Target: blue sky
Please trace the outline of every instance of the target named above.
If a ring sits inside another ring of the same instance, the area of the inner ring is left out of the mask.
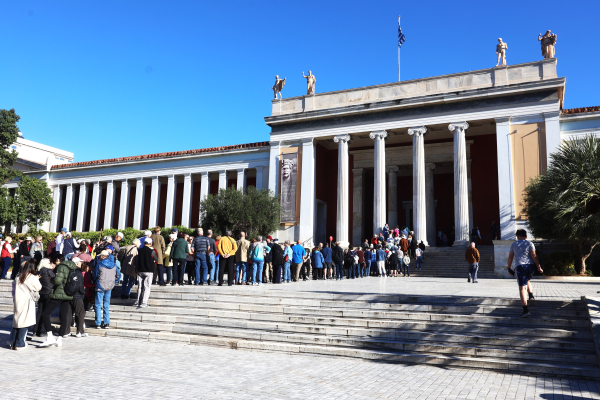
[[[31,1],[3,2],[0,29],[3,40],[3,59],[0,63],[0,108],[14,108],[22,118],[19,125],[26,138],[74,152],[78,161],[217,146],[268,140],[269,129],[262,118],[269,115],[275,73],[287,78],[283,97],[304,95],[306,83],[300,74],[311,69],[317,78],[316,90],[322,92],[397,81],[397,15],[402,14],[402,28],[408,39],[402,48],[402,81],[495,66],[495,47],[498,36],[508,43],[507,61],[510,65],[542,59],[537,35],[549,29],[558,34],[557,52],[559,76],[567,76],[566,108],[600,105],[599,53],[596,39],[600,2],[529,1],[475,2],[326,1],[311,2],[239,1]]]

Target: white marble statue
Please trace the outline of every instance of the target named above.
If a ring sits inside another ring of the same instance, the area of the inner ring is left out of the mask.
[[[496,45],[497,62],[496,66],[500,65],[500,62],[503,66],[507,65],[506,62],[506,57],[507,43],[503,43],[502,38],[500,38],[499,37],[497,47]]]
[[[304,75],[304,72],[302,72],[302,76],[307,79],[307,95],[311,95],[315,94],[315,87],[316,79],[314,75],[312,75],[312,73],[309,69],[309,73],[308,76]]]

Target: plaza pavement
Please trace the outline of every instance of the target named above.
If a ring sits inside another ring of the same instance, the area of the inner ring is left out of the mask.
[[[171,343],[91,336],[83,339],[67,338],[61,348],[36,349],[32,347],[20,352],[0,348],[0,370],[11,376],[5,380],[0,391],[0,399],[66,399],[91,399],[104,398],[129,400],[140,399],[427,399],[600,399],[600,382],[507,374],[482,370],[450,369],[424,365],[403,365],[333,357],[248,351]],[[257,287],[235,286],[236,290],[288,290],[468,296],[519,298],[515,280],[482,280],[477,284],[468,284],[465,279],[431,278],[371,278],[338,281],[315,281]],[[577,299],[584,295],[595,295],[600,283],[534,281],[535,297],[547,299]],[[5,343],[9,332],[6,327],[0,329],[0,343]]]

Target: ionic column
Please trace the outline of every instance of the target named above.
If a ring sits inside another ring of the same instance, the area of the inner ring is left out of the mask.
[[[90,217],[90,224],[89,231],[98,231],[98,222],[100,202],[101,189],[99,180],[94,182],[93,181],[92,200],[91,198],[92,203]]]
[[[424,142],[424,137],[427,133],[427,128],[423,126],[408,129],[408,134],[413,136],[413,220],[415,236],[412,240],[422,241],[426,246],[428,245],[427,236],[426,196],[425,183],[425,165]]]
[[[240,168],[238,169],[237,170],[237,185],[236,183],[237,190],[244,190],[244,180],[245,170],[244,168]],[[259,188],[258,185],[258,168],[257,170],[257,186],[255,187]],[[261,169],[261,181],[262,179],[262,167]]]
[[[104,229],[111,229],[113,224],[113,220],[114,198],[114,184],[112,180],[107,181],[106,196],[105,210],[104,219]]]
[[[263,188],[263,177],[264,167],[256,167],[256,188],[259,190]]]
[[[471,167],[471,159],[470,159],[468,160],[467,161],[467,166],[468,188],[468,199],[469,221],[469,236],[470,238],[470,233],[473,228],[475,227],[473,217],[473,211],[472,194],[472,190]]]
[[[66,185],[66,191],[65,208],[63,226],[67,228],[70,232],[71,228],[71,224],[73,213],[73,184],[70,183]]]
[[[136,180],[136,187],[135,198],[134,215],[133,228],[138,230],[142,228],[141,227],[143,216],[144,203],[145,193],[145,185],[142,177],[138,177]]]
[[[435,169],[436,165],[432,163],[427,163],[425,166],[425,175],[426,197],[426,202],[427,236],[428,242],[430,246],[436,246],[436,224],[435,211],[434,188],[433,170]]]
[[[314,163],[314,143],[313,138],[306,138],[302,140],[302,170],[300,188],[300,212],[299,237],[305,244],[305,246],[312,247],[314,242],[314,206],[315,202],[314,187],[314,174],[315,170]],[[345,217],[347,222],[348,216]]]
[[[185,173],[184,176],[183,201],[182,210],[182,225],[189,228],[191,227],[191,208],[192,202],[193,184],[192,177],[191,173]]]
[[[59,227],[60,221],[58,220],[60,215],[61,201],[61,193],[60,186],[56,185],[53,189],[53,201],[54,203],[51,215],[51,221],[50,230],[53,232],[57,232],[62,228]]]
[[[468,181],[466,155],[465,130],[469,127],[467,122],[454,123],[449,125],[449,130],[454,132],[454,205],[455,227],[455,239],[454,246],[466,246],[469,242],[469,220],[468,197]]]
[[[127,179],[121,179],[121,192],[120,205],[118,227],[119,229],[123,229],[127,228],[128,219],[129,203],[129,184]]]
[[[357,168],[352,170],[353,174],[353,233],[352,242],[353,246],[360,246],[362,242],[365,239],[364,234],[363,216],[364,208],[363,185],[365,173],[364,168]]]
[[[85,183],[81,183],[80,185],[78,205],[78,211],[76,229],[77,232],[83,232],[85,228],[85,221],[87,214],[87,187]]]
[[[385,175],[385,144],[384,140],[388,135],[386,131],[376,131],[370,133],[369,137],[375,141],[374,148],[374,202],[373,229],[374,235],[378,235],[381,231],[386,222],[386,190],[385,186],[386,182]]]
[[[173,227],[174,211],[175,207],[174,206],[176,186],[176,181],[174,175],[168,175],[167,192],[166,206],[165,215],[165,227]]]
[[[218,186],[219,190],[223,189],[224,191],[227,187],[227,171],[225,170],[220,170],[218,171],[219,175],[219,182]]]
[[[348,167],[349,163],[348,148],[348,143],[351,139],[350,135],[340,135],[333,138],[334,142],[339,143],[338,152],[338,171],[337,194],[337,213],[336,236],[336,241],[339,241],[341,246],[346,249],[349,245],[348,236],[349,227],[348,225],[349,211],[349,195],[348,190],[349,186],[348,177]]]
[[[394,229],[398,223],[397,206],[397,174],[399,170],[399,166],[392,165],[385,168],[388,175],[387,205],[388,206],[387,217],[387,221],[391,229]]]
[[[210,181],[208,172],[201,172],[201,180],[200,197],[200,201],[201,201],[205,200],[209,193]],[[198,226],[201,226],[202,220],[202,216],[200,213],[199,216]]]
[[[499,208],[500,221],[499,222],[501,240],[515,240],[516,225],[515,216],[515,210],[512,163],[511,129],[510,122],[512,117],[504,117],[500,118],[495,118],[496,125],[497,151]]]

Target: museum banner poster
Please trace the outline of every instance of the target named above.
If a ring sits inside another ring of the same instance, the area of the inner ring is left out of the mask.
[[[292,153],[288,154],[283,154],[281,164],[281,182],[280,186],[281,190],[281,223],[289,223],[296,222],[297,216],[296,210],[297,204],[297,198],[296,198],[298,178],[298,153]]]

